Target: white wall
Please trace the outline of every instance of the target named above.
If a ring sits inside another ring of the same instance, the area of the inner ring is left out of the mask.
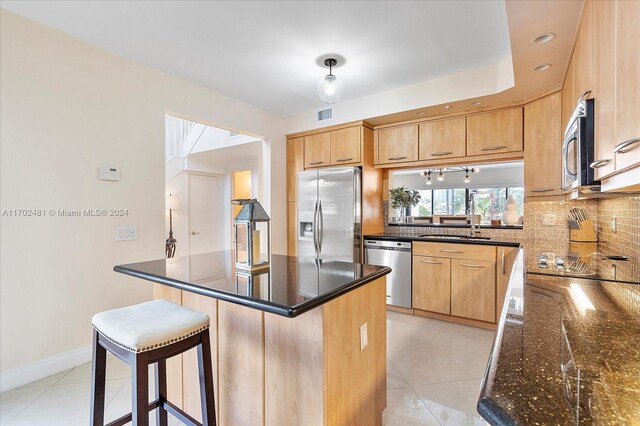
[[[334,118],[330,121],[316,122],[316,110],[305,111],[288,117],[285,130],[287,134],[295,132],[374,117],[446,103],[498,93],[515,86],[512,59],[510,55],[498,63],[484,66],[390,90],[385,91],[343,102],[339,102],[332,105]]]
[[[1,323],[0,353],[3,389],[53,368],[61,368],[70,361],[64,354],[74,353],[90,344],[90,317],[97,312],[146,300],[151,297],[151,283],[114,273],[111,268],[117,264],[163,257],[165,236],[164,115],[169,113],[212,125],[263,136],[268,140],[272,158],[271,202],[265,205],[272,217],[273,252],[284,253],[286,249],[284,183],[284,141],[281,119],[272,114],[189,82],[108,53],[55,30],[2,10],[0,28],[1,181],[1,209],[116,208],[129,209],[128,217],[2,217],[0,307]],[[123,170],[121,182],[98,181],[96,168],[101,165],[117,165]],[[138,241],[114,242],[115,226],[132,224],[138,226]],[[30,368],[37,362],[41,369]]]

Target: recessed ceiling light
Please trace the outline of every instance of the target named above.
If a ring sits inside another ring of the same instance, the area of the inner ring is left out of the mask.
[[[368,121],[371,123],[373,123],[377,120],[375,119],[370,119]]]
[[[447,110],[451,109],[451,105],[446,105],[448,106],[445,106],[446,111]]]
[[[473,106],[478,106],[482,104],[482,101],[476,101],[470,104]]]
[[[421,112],[417,112],[416,115],[419,116],[425,115],[425,112],[423,111],[419,111]]]
[[[545,33],[537,36],[532,40],[533,43],[542,44],[542,43],[546,43],[554,39],[556,35],[553,33]]]
[[[552,65],[548,63],[544,63],[539,65],[534,68],[534,71],[542,71],[547,70],[552,67]]]

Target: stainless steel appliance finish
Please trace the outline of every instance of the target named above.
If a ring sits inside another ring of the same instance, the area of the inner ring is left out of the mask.
[[[412,263],[411,242],[371,240],[365,240],[364,246],[365,250],[365,263],[370,264],[390,267],[392,271],[387,277],[387,304],[407,308],[412,308]]]
[[[360,262],[361,225],[361,172],[359,168],[333,168],[327,169],[298,172],[298,221],[297,225],[298,257],[339,261]]]
[[[565,131],[562,147],[562,188],[565,193],[577,190],[584,192],[599,192],[600,182],[595,179],[594,169],[590,166],[594,161],[594,99],[582,99],[590,93],[583,94],[576,108]]]

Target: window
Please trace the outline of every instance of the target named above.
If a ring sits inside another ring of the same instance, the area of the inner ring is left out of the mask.
[[[411,209],[411,216],[454,215],[463,215],[467,214],[468,208],[469,190],[464,188],[448,189],[419,190],[421,197],[419,204]],[[513,196],[517,206],[518,214],[523,216],[524,210],[524,189],[521,187],[499,187],[497,188],[479,188],[476,198],[476,214],[481,215],[480,224],[490,224],[492,218],[501,218],[505,210],[506,200],[509,195]]]

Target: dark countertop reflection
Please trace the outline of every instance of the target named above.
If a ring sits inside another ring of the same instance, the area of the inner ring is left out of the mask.
[[[478,412],[492,425],[549,424],[565,425],[587,424],[633,424],[640,419],[640,320],[637,297],[640,292],[640,284],[624,284],[610,281],[526,274],[517,271],[512,277],[506,299],[507,312],[503,313],[485,375],[478,404]],[[521,257],[519,269],[523,266]]]
[[[115,266],[114,271],[194,293],[235,303],[256,309],[288,317],[294,317],[301,314],[389,273],[391,268],[356,263],[297,258],[280,255],[271,255],[270,269],[254,272],[236,270],[233,251],[229,250],[166,259],[162,259]]]

